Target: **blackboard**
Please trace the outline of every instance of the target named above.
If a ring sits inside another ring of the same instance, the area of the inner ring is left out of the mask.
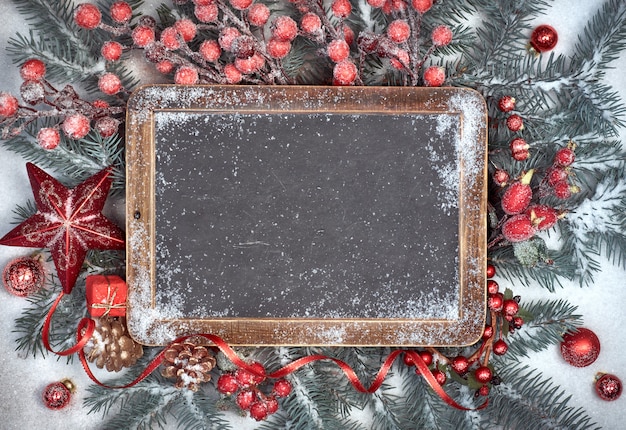
[[[470,90],[450,89],[202,86],[151,86],[134,93],[128,106],[127,147],[128,316],[130,332],[141,343],[162,344],[180,335],[207,332],[219,335],[232,344],[281,345],[455,345],[475,342],[484,327],[485,208],[485,106],[479,95]]]

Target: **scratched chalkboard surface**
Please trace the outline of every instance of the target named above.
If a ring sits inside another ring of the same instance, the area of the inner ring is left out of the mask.
[[[477,337],[483,324],[484,282],[482,248],[467,249],[468,238],[482,246],[484,169],[484,106],[475,93],[452,90],[445,100],[436,94],[389,93],[400,100],[372,96],[381,106],[363,107],[364,95],[372,99],[371,91],[301,87],[269,91],[252,87],[151,87],[136,94],[129,113],[130,133],[129,152],[129,197],[129,326],[134,336],[145,343],[162,343],[181,334],[209,331],[241,344],[458,344],[453,327],[461,325]],[[428,100],[439,100],[430,109]]]

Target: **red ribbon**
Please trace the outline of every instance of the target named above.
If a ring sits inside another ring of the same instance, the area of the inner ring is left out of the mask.
[[[54,351],[49,343],[49,339],[51,320],[54,313],[65,293],[61,292],[58,297],[52,305],[45,319],[42,330],[42,340],[44,345],[47,350],[61,356],[65,356],[73,354],[77,352],[82,352],[82,350],[94,333],[96,325],[94,320],[87,318],[83,318],[79,323],[77,342],[73,347],[60,351]],[[86,330],[81,334],[83,328]]]

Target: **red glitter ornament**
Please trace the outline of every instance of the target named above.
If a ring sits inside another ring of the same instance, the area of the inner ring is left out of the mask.
[[[598,373],[596,376],[595,388],[596,392],[601,399],[608,401],[613,401],[619,398],[622,392],[622,383],[620,379],[614,375],[602,373]]]
[[[3,282],[6,290],[12,294],[21,297],[25,297],[29,296],[40,289],[44,285],[45,279],[45,272],[42,264],[39,258],[27,257],[21,257],[8,263],[3,272]]]
[[[10,246],[19,246],[40,248],[45,247],[50,249],[61,285],[65,293],[70,293],[78,277],[82,265],[89,249],[125,249],[124,233],[101,213],[112,182],[110,169],[103,170],[72,189],[66,187],[51,176],[31,163],[26,164],[37,208],[37,212],[0,239],[0,244]]]
[[[576,332],[568,333],[563,336],[563,341],[560,345],[561,350],[561,354],[568,363],[576,367],[585,367],[593,363],[599,355],[600,351],[600,341],[594,332],[586,328],[578,328]]]
[[[46,386],[42,394],[43,401],[46,407],[52,410],[58,410],[67,406],[71,399],[71,395],[74,390],[74,386],[72,382],[68,380],[64,380],[62,381],[52,383]]]
[[[531,35],[530,42],[531,47],[536,51],[540,53],[552,50],[556,45],[558,41],[558,35],[555,29],[548,25],[541,25],[534,29]]]

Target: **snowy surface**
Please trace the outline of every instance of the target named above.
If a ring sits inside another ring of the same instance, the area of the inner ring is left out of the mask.
[[[594,284],[581,289],[577,284],[567,284],[553,294],[537,287],[522,288],[502,282],[502,286],[512,288],[526,300],[545,298],[565,298],[571,303],[578,306],[579,313],[584,316],[584,325],[597,333],[601,343],[601,352],[597,361],[587,368],[575,368],[565,363],[556,346],[533,356],[527,363],[545,373],[571,395],[571,406],[583,406],[596,422],[607,429],[622,429],[626,419],[625,396],[614,402],[606,402],[599,399],[593,390],[593,377],[599,371],[614,373],[626,382],[626,361],[623,350],[626,340],[624,303],[626,303],[626,271],[605,261],[601,274],[596,275]],[[0,290],[0,309],[2,316],[0,320],[0,380],[2,388],[0,392],[0,427],[4,429],[32,429],[97,428],[101,421],[100,414],[87,415],[80,405],[86,388],[90,383],[79,364],[66,365],[65,359],[21,357],[15,350],[13,323],[25,302]],[[549,23],[559,32],[559,43],[555,52],[568,54],[577,36],[601,2],[582,0],[556,0],[553,10],[535,24]],[[0,147],[1,184],[0,189],[0,226],[8,227],[13,218],[12,212],[17,204],[22,204],[31,197],[24,160]],[[79,388],[68,408],[54,412],[45,408],[39,398],[46,384],[70,377]],[[0,8],[3,24],[0,28],[0,45],[4,47],[8,39],[18,31],[26,32],[24,25],[11,2],[1,1]],[[626,53],[622,52],[612,71],[607,74],[607,81],[615,87],[626,101]],[[18,69],[11,65],[4,52],[0,52],[0,66],[3,72],[0,84],[2,90],[14,90],[19,81]],[[13,258],[28,254],[28,249],[0,247],[0,268]],[[251,428],[255,426],[252,420],[233,418],[234,428]]]

